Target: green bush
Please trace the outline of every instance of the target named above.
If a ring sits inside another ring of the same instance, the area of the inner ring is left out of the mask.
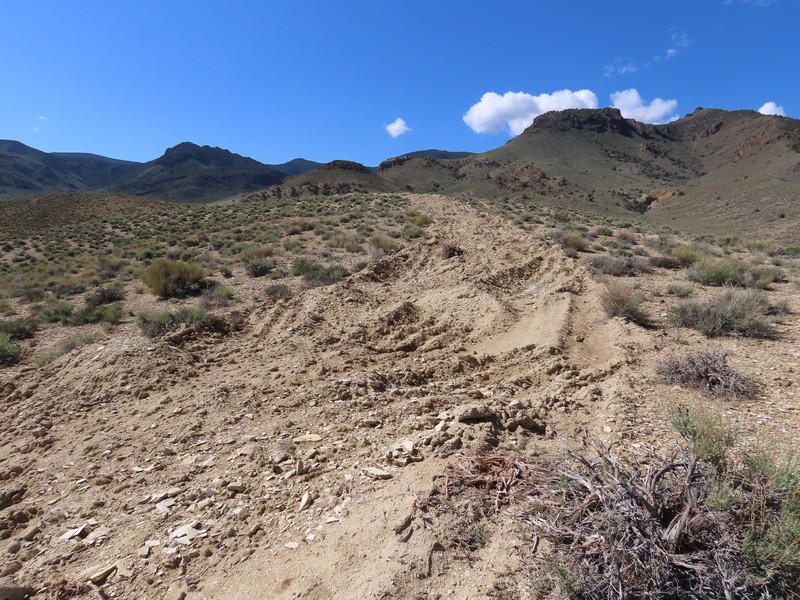
[[[291,290],[288,285],[284,284],[274,284],[267,287],[265,291],[266,296],[273,299],[286,299],[291,298],[292,294]]]
[[[592,258],[590,263],[592,267],[601,273],[608,275],[618,276],[629,275],[636,275],[640,273],[652,272],[652,268],[648,260],[640,257],[614,257],[607,255],[600,255]]]
[[[166,259],[157,259],[140,274],[140,278],[149,288],[153,294],[164,298],[185,296],[199,291],[205,279],[205,274],[202,268],[196,264]]]
[[[682,284],[676,283],[669,283],[666,288],[666,294],[674,295],[681,298],[685,298],[693,294],[694,290],[693,286],[689,285]]]
[[[114,324],[119,322],[123,318],[124,311],[122,302],[121,303],[108,304],[92,307],[88,306],[78,311],[72,313],[65,323],[69,325],[80,325],[100,322]]]
[[[642,307],[643,297],[630,286],[620,282],[611,280],[607,282],[600,295],[601,305],[606,315],[610,317],[620,317],[644,327],[648,327],[652,325],[650,317]]]
[[[698,262],[705,256],[699,251],[693,248],[686,246],[682,246],[673,249],[671,253],[674,258],[683,266],[689,266]]]
[[[143,333],[148,337],[157,337],[177,328],[182,324],[189,324],[200,325],[205,321],[206,317],[205,310],[201,307],[195,308],[187,307],[183,307],[174,312],[167,311],[158,313],[149,311],[140,313],[137,317],[137,324]]]
[[[325,266],[307,259],[301,258],[294,261],[292,265],[292,274],[296,276],[302,275],[305,283],[311,287],[315,287],[332,284],[341,280],[348,275],[347,270],[340,266],[336,265]]]
[[[730,289],[707,301],[690,301],[672,308],[669,312],[669,321],[676,325],[693,328],[710,337],[734,334],[758,338],[769,338],[776,334],[766,316],[770,309],[770,305],[764,293],[757,290],[747,289]]]
[[[38,322],[32,319],[15,319],[11,320],[0,320],[0,334],[8,334],[11,339],[18,340],[31,338],[38,328]]]
[[[371,246],[385,252],[391,252],[397,249],[398,245],[396,241],[386,235],[378,234],[370,237],[368,241]]]
[[[12,340],[10,333],[0,332],[0,365],[12,364],[18,361],[21,353],[20,346]]]
[[[261,259],[252,259],[245,264],[245,269],[249,276],[254,277],[262,277],[267,275],[274,269],[275,265],[272,261]]]
[[[46,302],[42,315],[42,319],[48,323],[54,323],[59,322],[64,324],[68,323],[74,310],[74,306],[70,303],[66,301],[49,298]]]
[[[774,267],[749,267],[739,260],[731,258],[724,258],[715,261],[711,260],[702,261],[691,270],[689,274],[690,279],[706,285],[715,286],[736,285],[734,286],[764,288],[782,277],[782,271]]]

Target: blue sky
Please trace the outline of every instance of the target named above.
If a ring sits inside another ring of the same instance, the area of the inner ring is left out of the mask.
[[[660,123],[690,112],[697,106],[782,112],[787,116],[800,117],[800,0],[606,0],[516,1],[438,0],[395,2],[354,1],[148,0],[5,0],[0,7],[0,138],[13,139],[46,151],[80,151],[139,161],[153,159],[183,140],[223,147],[269,164],[300,157],[323,162],[343,158],[373,165],[388,157],[424,148],[482,151],[502,145],[541,112],[568,106],[619,106],[628,117]]]

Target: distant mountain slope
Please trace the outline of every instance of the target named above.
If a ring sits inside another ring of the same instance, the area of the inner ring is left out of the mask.
[[[30,196],[56,192],[79,190],[107,185],[133,174],[142,166],[138,163],[113,159],[91,154],[46,153],[12,140],[0,140],[0,197]]]
[[[299,158],[280,165],[266,165],[223,149],[185,142],[168,149],[163,156],[147,163],[124,161],[86,153],[46,153],[11,140],[0,140],[0,198],[14,198],[75,191],[92,191],[102,193],[118,193],[184,202],[204,202],[253,191],[282,182],[287,176],[302,174],[319,167],[319,163]]]
[[[752,112],[699,109],[684,118],[665,125],[648,125],[624,118],[616,108],[576,109],[541,114],[523,133],[497,149],[458,160],[439,160],[431,158],[403,158],[382,163],[380,175],[409,190],[424,192],[464,192],[492,197],[513,196],[549,205],[603,214],[623,215],[627,211],[647,212],[646,218],[693,232],[754,237],[762,234],[800,242],[800,121]]]
[[[286,174],[259,162],[219,148],[184,142],[167,150],[160,158],[145,164],[143,169],[131,177],[109,185],[107,190],[132,195],[143,196],[183,202],[206,202],[280,183],[284,180]]]
[[[307,195],[324,195],[341,194],[357,192],[393,192],[402,191],[399,185],[385,179],[360,163],[343,160],[335,160],[320,167],[313,171],[299,175],[286,178],[282,185],[269,187],[244,198],[245,202],[269,198],[292,197]]]

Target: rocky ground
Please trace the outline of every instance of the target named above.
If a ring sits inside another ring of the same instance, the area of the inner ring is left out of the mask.
[[[709,345],[701,335],[660,323],[673,297],[649,299],[658,326],[650,330],[603,315],[598,295],[602,285],[582,262],[498,216],[479,213],[456,200],[437,196],[409,196],[413,207],[433,218],[426,235],[333,286],[307,290],[288,300],[246,303],[244,326],[232,333],[185,327],[162,338],[146,339],[130,319],[108,335],[39,369],[25,364],[0,370],[0,557],[0,598],[22,598],[26,588],[40,598],[484,598],[510,581],[525,591],[513,574],[531,547],[519,525],[503,514],[468,516],[456,501],[450,514],[426,515],[419,509],[434,488],[446,494],[445,467],[455,454],[552,455],[585,439],[601,441],[619,454],[643,459],[666,451],[676,439],[662,415],[670,403],[702,396],[659,383],[652,365],[668,352]],[[712,344],[730,351],[732,362],[764,384],[758,399],[714,401],[742,433],[743,442],[791,442],[799,436],[800,324],[795,313],[788,314],[776,340],[725,339]],[[673,274],[657,273],[636,279],[646,288]],[[770,294],[789,298],[798,289],[786,282]],[[457,544],[467,525],[475,526],[470,544]]]

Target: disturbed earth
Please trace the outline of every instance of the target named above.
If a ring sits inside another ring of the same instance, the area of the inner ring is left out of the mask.
[[[497,215],[481,213],[450,197],[411,195],[407,201],[432,219],[424,235],[333,286],[309,289],[286,300],[247,301],[238,326],[214,329],[185,326],[161,338],[147,339],[128,318],[111,335],[69,353],[41,369],[23,363],[0,371],[0,597],[229,598],[477,598],[492,595],[500,584],[522,595],[525,587],[514,575],[535,550],[519,525],[501,511],[469,521],[481,524],[481,544],[454,544],[465,528],[457,502],[451,514],[426,515],[419,509],[434,487],[446,495],[445,467],[456,455],[554,456],[589,439],[603,444],[618,454],[642,459],[665,452],[676,437],[662,415],[669,402],[702,395],[658,382],[652,364],[670,350],[708,345],[699,333],[672,328],[660,321],[674,297],[648,299],[656,324],[650,330],[604,314],[598,298],[602,285],[588,267],[555,245]],[[795,313],[788,313],[775,340],[724,339],[713,344],[729,352],[738,366],[764,384],[758,398],[717,402],[748,444],[767,438],[780,444],[799,439],[800,324]],[[637,278],[646,289],[667,275],[656,273]],[[790,283],[769,293],[791,297]]]

